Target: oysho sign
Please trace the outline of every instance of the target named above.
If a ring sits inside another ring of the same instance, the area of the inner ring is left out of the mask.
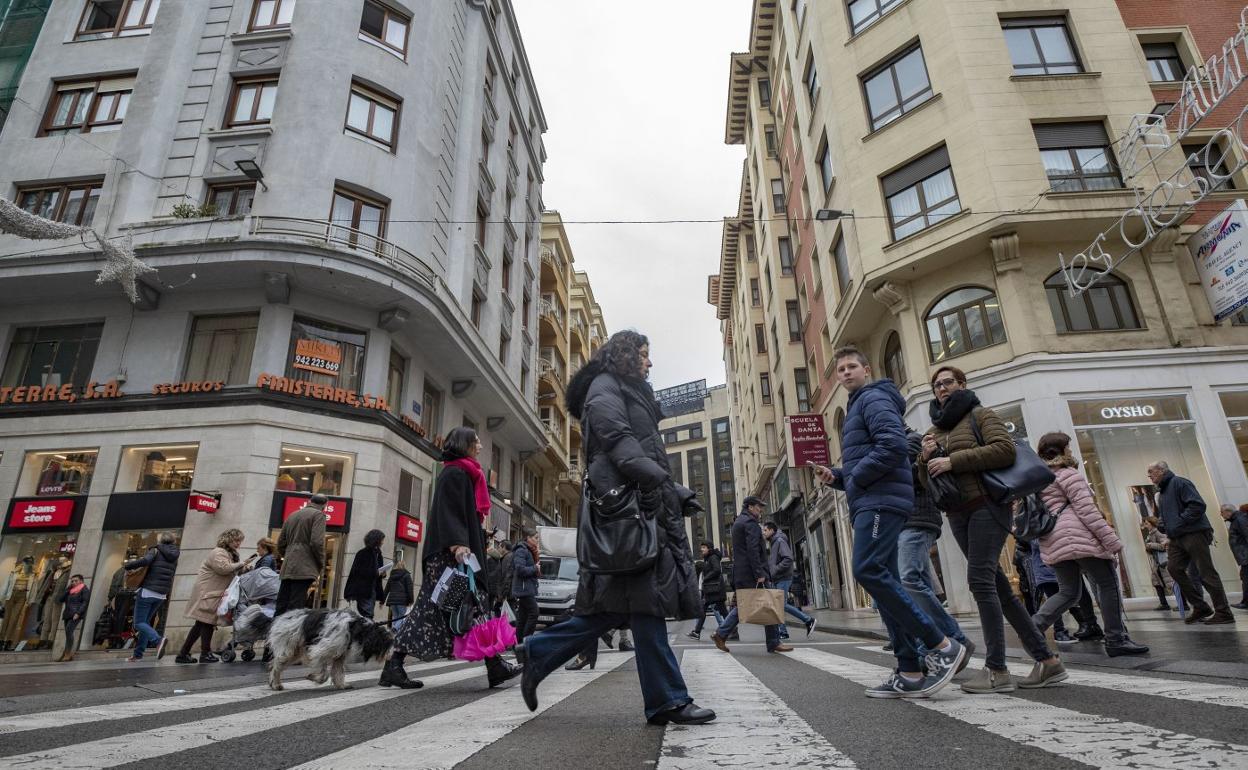
[[[13,503],[8,521],[8,528],[29,529],[69,528],[73,518],[75,503],[74,498],[62,498],[58,499],[49,499],[18,501]]]
[[[1102,418],[1107,420],[1137,418],[1151,418],[1156,416],[1157,412],[1156,408],[1152,405],[1144,404],[1146,405],[1134,405],[1105,407],[1100,410],[1100,414]]]

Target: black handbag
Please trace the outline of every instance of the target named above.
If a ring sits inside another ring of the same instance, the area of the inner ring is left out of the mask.
[[[954,473],[947,472],[934,477],[928,473],[922,474],[923,486],[935,507],[943,511],[957,510],[963,502],[962,493],[958,485]],[[944,456],[944,451],[940,450],[935,456]]]
[[[1031,542],[1052,532],[1061,513],[1069,504],[1064,506],[1055,513],[1050,512],[1038,494],[1032,494],[1020,499],[1013,515],[1012,532],[1016,539],[1026,542]]]
[[[438,599],[437,604],[444,614],[450,632],[455,636],[462,636],[474,625],[482,605],[476,591],[475,578],[470,567],[459,565],[451,576]]]
[[[658,558],[658,538],[656,518],[653,512],[644,511],[641,501],[641,494],[635,486],[630,484],[609,489],[599,495],[586,478],[583,485],[577,543],[579,567],[593,574],[608,575],[637,573],[649,569]]]
[[[1054,482],[1056,478],[1054,473],[1024,439],[1014,439],[1016,449],[1014,462],[1009,466],[1003,468],[981,471],[980,475],[985,492],[991,501],[999,505],[1005,505],[1013,501],[1039,492]],[[985,444],[973,411],[970,414],[972,430],[977,442],[981,447]]]

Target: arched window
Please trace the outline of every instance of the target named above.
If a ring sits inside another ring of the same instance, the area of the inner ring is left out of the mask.
[[[906,372],[899,334],[894,330],[888,336],[885,343],[883,353],[883,362],[885,376],[893,381],[896,385],[900,386],[906,382]]]
[[[954,290],[944,296],[931,308],[926,317],[926,325],[931,361],[938,362],[1005,341],[1005,332],[998,299],[993,292],[985,288],[972,286]]]
[[[838,454],[843,451],[842,439],[845,419],[845,411],[838,407],[834,415],[833,423],[835,434],[835,444]]]
[[[1141,328],[1127,284],[1123,280],[1112,274],[1106,274],[1091,288],[1077,296],[1071,297],[1063,272],[1059,271],[1049,277],[1044,284],[1048,301],[1055,324],[1058,333],[1136,329]]]

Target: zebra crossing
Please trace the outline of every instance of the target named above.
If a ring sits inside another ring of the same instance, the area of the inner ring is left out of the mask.
[[[700,704],[717,710],[718,720],[702,727],[648,727],[641,716],[634,660],[631,654],[603,652],[596,670],[557,671],[542,686],[536,714],[524,708],[517,686],[487,691],[481,665],[447,661],[408,666],[426,685],[416,691],[377,688],[375,666],[349,673],[352,689],[340,691],[293,678],[279,694],[257,683],[174,696],[138,697],[123,689],[111,703],[24,713],[22,697],[0,702],[0,767],[99,768],[126,765],[184,770],[220,766],[225,762],[282,768],[437,768],[494,766],[498,756],[517,756],[535,768],[561,766],[567,756],[595,756],[603,767],[650,767],[672,770],[736,767],[864,768],[896,766],[887,748],[902,740],[931,744],[915,746],[928,767],[990,766],[1152,768],[1248,768],[1248,734],[1242,731],[1248,686],[1072,666],[1070,680],[1057,688],[995,696],[964,695],[954,684],[927,701],[867,701],[860,691],[886,677],[892,658],[856,642],[824,643],[776,656],[745,645],[728,656],[705,644],[676,646],[687,685]],[[587,725],[597,725],[597,745],[582,745]],[[1030,667],[1016,662],[1017,674]]]

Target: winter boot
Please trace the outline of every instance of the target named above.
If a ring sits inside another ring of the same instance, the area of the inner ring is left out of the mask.
[[[1105,646],[1106,653],[1110,657],[1116,657],[1126,655],[1140,655],[1149,653],[1149,647],[1135,642],[1128,637],[1124,636],[1121,640],[1113,642],[1106,641]]]
[[[423,682],[409,679],[403,667],[402,658],[392,657],[385,664],[379,680],[379,686],[386,687],[394,686],[404,689],[417,689],[423,687]]]
[[[498,656],[496,656],[485,659],[487,671],[489,688],[493,688],[521,674],[523,669],[519,666],[513,666]]]
[[[1081,624],[1074,634],[1075,638],[1080,641],[1100,641],[1104,639],[1104,634],[1098,623],[1094,620],[1089,621]]]

